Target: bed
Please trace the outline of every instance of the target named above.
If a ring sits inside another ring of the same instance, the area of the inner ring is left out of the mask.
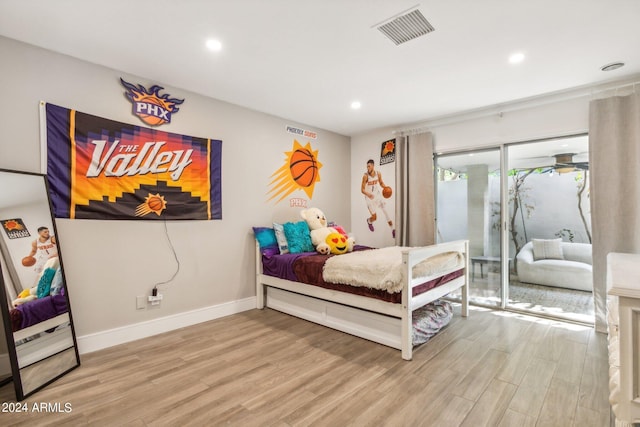
[[[68,311],[67,301],[63,284],[63,278],[58,257],[53,257],[46,262],[37,277],[32,288],[25,290],[12,302],[12,306],[9,311],[13,333],[28,328],[55,317],[59,316]]]
[[[256,283],[257,309],[268,307],[316,323],[401,350],[402,358],[411,361],[413,352],[412,329],[412,312],[456,290],[460,290],[462,306],[461,313],[464,317],[468,316],[468,296],[469,268],[468,241],[463,240],[416,248],[399,248],[402,263],[398,267],[402,273],[397,294],[392,301],[346,292],[340,287],[325,287],[294,280],[291,275],[274,276],[272,271],[265,272],[263,268],[263,251],[256,240]],[[436,271],[424,269],[419,277],[417,271],[426,261],[446,253],[458,253],[461,259],[462,264],[455,267],[447,266],[444,270]],[[334,256],[343,258],[359,254],[353,253]],[[328,260],[331,256],[317,254],[311,257],[323,257]],[[270,254],[271,259],[282,255]],[[436,285],[426,285],[435,281]],[[415,291],[422,288],[420,292]]]
[[[63,292],[56,295],[50,295],[24,303],[14,308],[10,309],[10,316],[13,332],[24,329],[67,312],[68,310],[66,298]]]

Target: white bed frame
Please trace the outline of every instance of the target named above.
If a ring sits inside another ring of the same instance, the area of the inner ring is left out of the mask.
[[[382,301],[368,297],[351,294],[269,276],[262,273],[262,259],[259,246],[256,241],[256,284],[257,308],[262,310],[265,306],[316,323],[401,350],[403,359],[411,361],[413,348],[412,337],[412,312],[417,309],[460,288],[462,299],[462,316],[468,317],[469,252],[467,239],[403,251],[402,262],[405,270],[401,304]],[[464,275],[419,295],[411,297],[413,287],[456,270],[456,268],[430,277],[412,278],[412,269],[417,263],[437,254],[452,251],[463,252],[465,259]]]

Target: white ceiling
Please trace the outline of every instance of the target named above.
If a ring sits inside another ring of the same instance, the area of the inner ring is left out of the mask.
[[[422,0],[418,7],[436,31],[396,47],[373,26],[416,5],[415,0],[114,0],[102,1],[70,0],[0,0],[0,35],[19,40],[145,78],[135,83],[169,85],[349,136],[384,126],[399,126],[576,87],[625,78],[640,73],[640,0],[545,0],[525,1],[503,0]],[[215,54],[204,47],[207,38],[217,38],[223,42],[223,50]],[[509,55],[519,50],[527,56],[524,62],[515,66],[508,63]],[[625,61],[626,67],[603,73],[601,66],[616,61]],[[362,108],[356,111],[349,109],[352,100],[360,100]]]

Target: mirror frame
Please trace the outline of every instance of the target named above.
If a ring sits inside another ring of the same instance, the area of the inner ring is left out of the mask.
[[[80,366],[80,359],[72,314],[67,282],[64,272],[64,267],[57,229],[50,196],[50,192],[46,176],[44,174],[13,170],[0,168],[0,175],[5,173],[38,177],[42,178],[43,190],[47,199],[47,203],[57,250],[65,296],[71,336],[73,341],[73,347],[69,347],[30,364],[32,366],[47,360],[52,361],[57,356],[61,356],[73,348],[75,356],[75,362],[68,367],[63,367],[59,373],[46,378],[25,393],[18,358],[16,343],[12,328],[9,307],[10,303],[3,272],[6,271],[7,258],[5,258],[4,250],[0,247],[0,302],[7,345],[16,395],[16,399],[20,401],[33,394]]]

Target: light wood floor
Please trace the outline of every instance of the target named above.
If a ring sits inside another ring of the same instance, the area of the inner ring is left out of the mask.
[[[33,403],[71,403],[71,413],[0,414],[0,425],[82,425],[137,426],[154,425],[324,426],[369,425],[404,426],[589,426],[604,427],[609,425],[608,382],[606,336],[584,327],[506,313],[472,308],[469,318],[460,318],[458,310],[450,325],[414,352],[414,361],[403,361],[398,351],[270,310],[254,310],[82,356],[82,366],[26,400],[30,411]],[[11,384],[0,388],[0,402],[15,401]]]

